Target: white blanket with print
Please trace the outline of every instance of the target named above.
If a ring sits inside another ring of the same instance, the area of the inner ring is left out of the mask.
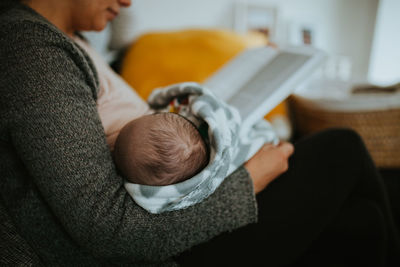
[[[241,129],[241,119],[239,113],[236,109],[217,99],[211,91],[196,83],[183,83],[156,90],[150,95],[148,101],[150,107],[156,110],[165,110],[174,98],[185,96],[189,96],[188,111],[192,118],[205,122],[208,126],[208,135],[210,147],[210,162],[201,172],[189,179],[175,184],[163,186],[153,186],[136,184],[125,182],[125,188],[137,204],[152,213],[158,213],[186,208],[202,201],[214,192],[223,181],[234,171],[257,152],[264,143],[279,143],[277,136],[267,121],[261,120],[250,129]]]

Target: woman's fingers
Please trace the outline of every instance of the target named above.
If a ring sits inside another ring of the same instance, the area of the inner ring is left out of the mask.
[[[272,181],[288,169],[288,159],[290,155],[294,152],[294,146],[291,144],[286,142],[281,142],[279,145],[265,144],[250,160],[246,162],[244,166],[248,171],[252,179],[255,191],[257,193],[261,191]]]
[[[293,154],[294,150],[294,148],[293,144],[286,142],[281,142],[278,146],[287,157],[288,157]]]

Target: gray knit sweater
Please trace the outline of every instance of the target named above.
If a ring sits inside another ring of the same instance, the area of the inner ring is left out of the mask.
[[[75,43],[41,16],[29,8],[22,5],[17,5],[12,8],[2,7],[0,11],[0,191],[1,198],[17,228],[46,264],[53,266],[66,266],[133,263],[137,264],[170,262],[171,257],[195,245],[208,240],[217,235],[256,221],[256,205],[251,181],[245,169],[241,167],[224,182],[217,191],[203,202],[183,210],[164,213],[160,215],[151,214],[136,205],[124,189],[123,181],[116,171],[106,143],[104,132],[96,108],[98,85],[97,75],[91,60]]]

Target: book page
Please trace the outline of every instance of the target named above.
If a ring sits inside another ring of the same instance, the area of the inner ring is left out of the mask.
[[[306,63],[311,57],[311,55],[298,54],[285,52],[280,52],[269,62],[263,65],[239,91],[231,98],[227,102],[237,108],[238,108],[243,119],[246,120],[254,110],[262,106],[265,113],[264,115],[271,110],[277,105],[293,91],[295,87],[286,87],[285,84],[294,74],[299,72]]]
[[[276,49],[269,47],[263,47],[259,48],[255,48],[246,50],[230,61],[214,74],[203,84],[212,91],[220,98],[225,101],[229,99],[239,91],[255,74],[259,72],[261,68],[267,64],[277,53]]]

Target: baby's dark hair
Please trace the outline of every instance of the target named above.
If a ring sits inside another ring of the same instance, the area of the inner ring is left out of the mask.
[[[208,150],[206,145],[195,125],[180,115],[173,113],[156,113],[151,115],[147,115],[129,123],[122,129],[116,141],[114,155],[117,166],[127,180],[134,183],[152,185],[166,185],[176,183],[189,178],[197,174],[208,164],[209,158]]]

